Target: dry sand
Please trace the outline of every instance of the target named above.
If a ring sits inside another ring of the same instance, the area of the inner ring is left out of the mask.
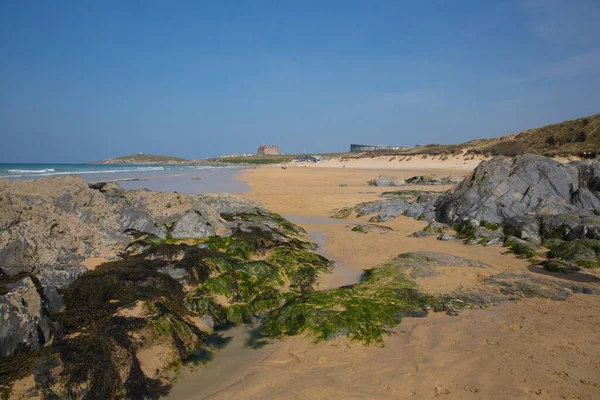
[[[310,338],[286,338],[253,354],[253,350],[241,350],[240,363],[246,356],[250,361],[223,380],[203,379],[204,374],[212,376],[210,363],[195,375],[189,374],[175,385],[173,394],[179,399],[393,399],[416,398],[483,399],[600,399],[600,303],[597,296],[576,295],[564,302],[539,299],[529,299],[488,309],[463,311],[458,318],[436,313],[425,318],[406,318],[385,341],[385,348],[366,347],[343,338],[313,345]],[[244,171],[240,179],[246,180],[253,191],[243,196],[259,200],[269,209],[290,218],[309,231],[311,237],[322,244],[321,252],[337,262],[335,274],[321,277],[321,288],[329,288],[356,281],[361,271],[405,252],[423,250],[436,251],[481,261],[490,266],[485,268],[446,268],[444,275],[419,280],[422,290],[432,293],[447,293],[458,287],[480,287],[482,278],[505,271],[531,274],[528,263],[504,252],[501,246],[467,246],[457,241],[443,242],[430,238],[410,238],[410,234],[427,224],[403,216],[383,224],[394,230],[381,234],[376,231],[365,234],[349,231],[353,223],[365,223],[365,218],[357,220],[328,220],[333,209],[378,199],[380,193],[390,189],[369,187],[365,182],[381,174],[404,178],[420,174],[466,176],[474,166],[446,168],[447,161],[429,162],[428,167],[420,169],[423,164],[404,162],[401,169],[378,169],[378,160],[369,166],[360,160],[360,167],[347,161],[346,168],[334,167],[267,167]],[[228,368],[217,362],[224,372]]]

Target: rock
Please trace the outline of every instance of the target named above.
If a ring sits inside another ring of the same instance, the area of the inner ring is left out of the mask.
[[[185,280],[189,278],[189,275],[185,269],[181,268],[176,268],[172,266],[166,266],[168,267],[163,267],[158,269],[157,271],[168,275],[177,280],[181,282],[185,282]]]
[[[0,297],[0,356],[10,356],[20,346],[33,350],[39,349],[41,339],[43,342],[50,339],[50,333],[43,315],[42,310],[41,298],[31,278],[27,277],[5,286],[7,293]],[[44,332],[43,337],[40,337],[38,330]],[[47,329],[41,329],[42,326]]]
[[[359,216],[377,214],[368,222],[384,222],[402,215],[408,216],[417,219],[430,221],[434,219],[435,215],[434,205],[439,193],[420,191],[400,191],[396,192],[390,192],[382,194],[387,198],[384,200],[358,204],[354,209]]]
[[[215,327],[215,323],[214,319],[211,314],[206,314],[201,317],[201,320],[203,324],[212,329],[213,328]]]
[[[448,223],[455,223],[467,219],[474,219],[503,225],[507,234],[538,243],[545,239],[563,236],[582,223],[583,219],[592,218],[596,209],[600,207],[600,163],[590,160],[583,162],[566,164],[541,156],[525,154],[516,157],[512,160],[504,157],[496,157],[491,160],[482,162],[465,180],[439,199],[435,206],[437,220]],[[591,226],[576,230],[572,235],[595,235],[596,227]]]
[[[540,231],[541,228],[540,221],[537,217],[528,215],[517,218],[515,217],[507,219],[502,223],[505,235],[512,236],[525,240],[539,244],[542,242]]]
[[[420,238],[424,237],[437,236],[438,234],[438,233],[430,231],[420,230],[422,231],[417,231],[410,235],[411,237]]]
[[[548,254],[548,258],[554,258],[576,262],[584,262],[588,261],[591,262],[596,261],[597,255],[600,251],[600,241],[589,239],[577,239],[579,240],[568,241],[564,241],[552,246]]]
[[[367,183],[371,186],[379,186],[388,187],[401,186],[405,184],[405,180],[401,180],[396,177],[390,176],[381,175]]]
[[[443,233],[437,238],[442,241],[447,241],[454,240],[456,239],[456,235],[447,233]]]
[[[170,232],[172,237],[177,238],[203,238],[215,235],[215,231],[209,223],[196,211],[192,211],[185,214],[175,222]]]
[[[154,235],[162,239],[166,239],[167,231],[165,227],[156,225],[153,218],[147,213],[135,207],[124,207],[120,212],[119,221],[120,225],[124,228],[125,232],[134,231],[134,232],[147,233]]]
[[[124,197],[126,191],[117,184],[118,183],[112,182],[99,182],[101,183],[89,184],[90,189],[97,190],[103,194],[109,197]]]
[[[81,263],[91,256],[115,261],[123,251],[144,252],[157,241],[166,239],[168,235],[181,238],[203,238],[214,235],[229,236],[234,228],[250,232],[255,228],[267,230],[277,227],[279,219],[255,202],[228,195],[187,195],[139,190],[125,191],[115,183],[89,184],[79,177],[45,177],[35,181],[0,181],[0,276],[12,277],[21,274],[28,274],[39,283],[41,296],[36,300],[42,311],[26,307],[13,310],[6,305],[8,294],[3,296],[5,307],[3,316],[7,322],[6,329],[27,333],[38,337],[26,339],[27,343],[44,342],[54,323],[42,315],[58,313],[65,307],[57,289],[64,289],[88,270]],[[181,270],[171,269],[162,272],[181,280],[187,279]],[[223,216],[253,216],[236,221],[227,221]],[[132,246],[132,234],[141,241]],[[14,344],[4,346],[11,353],[15,348]]]
[[[443,222],[453,223],[466,218],[482,220],[489,222],[500,223],[509,218],[527,215],[556,215],[576,212],[578,208],[572,201],[572,195],[579,186],[579,176],[577,166],[570,164],[563,164],[545,157],[528,154],[515,157],[512,161],[505,157],[496,157],[479,165],[472,174],[439,201],[436,211],[438,219]],[[592,210],[582,210],[589,214]]]
[[[461,181],[461,179],[449,176],[445,177],[439,177],[435,175],[423,175],[419,176],[415,176],[410,178],[406,180],[406,185],[446,185],[453,184],[457,183]]]
[[[566,240],[572,241],[579,239],[591,239],[600,240],[600,224],[594,224],[582,223],[569,231],[565,236]]]
[[[566,273],[573,273],[579,271],[580,267],[558,259],[551,259],[549,260],[544,260],[542,263],[543,268],[547,271],[551,272]]]
[[[408,275],[412,279],[419,279],[434,276],[440,273],[439,269],[446,267],[456,267],[479,268],[490,267],[482,262],[442,253],[426,251],[420,251],[418,252],[411,252],[402,254],[391,260],[385,264],[400,270]]]

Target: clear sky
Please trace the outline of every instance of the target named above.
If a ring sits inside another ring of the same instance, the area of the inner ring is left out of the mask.
[[[83,162],[140,152],[200,158],[238,152],[255,152],[259,143],[277,143],[284,152],[347,151],[350,143],[413,145],[417,143],[452,143],[513,133],[529,128],[600,112],[600,0],[414,1],[310,1],[262,0],[210,1],[92,0],[60,1],[0,0],[0,162]]]

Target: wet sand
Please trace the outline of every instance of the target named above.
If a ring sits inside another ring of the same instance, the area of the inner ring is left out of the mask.
[[[392,399],[417,398],[482,399],[600,399],[600,303],[597,296],[576,295],[563,302],[540,299],[528,299],[487,309],[463,311],[457,318],[437,313],[424,318],[406,318],[385,341],[385,348],[367,347],[343,338],[316,344],[309,338],[297,337],[285,338],[269,347],[268,355],[243,347],[232,350],[236,357],[253,359],[248,366],[209,380],[199,378],[201,373],[214,374],[220,355],[196,375],[186,373],[176,385],[172,393],[189,393],[188,399]],[[327,289],[355,281],[363,270],[381,263],[402,253],[421,250],[437,251],[485,262],[489,267],[474,269],[453,268],[443,275],[419,280],[420,289],[430,293],[447,293],[455,289],[480,287],[482,278],[502,272],[533,274],[527,262],[505,253],[506,249],[500,246],[467,246],[458,241],[442,242],[432,238],[411,238],[410,234],[423,228],[427,223],[402,216],[381,225],[394,229],[383,233],[375,231],[365,234],[350,231],[353,224],[366,223],[365,218],[339,221],[327,219],[335,208],[378,199],[380,193],[391,189],[370,187],[365,182],[380,174],[393,175],[403,178],[419,174],[466,175],[470,169],[387,170],[352,168],[287,168],[268,167],[244,171],[239,178],[247,181],[252,191],[243,195],[263,202],[266,207],[287,217],[307,229],[311,238],[322,245],[319,251],[341,266],[320,280],[320,289]],[[425,187],[444,191],[445,187]]]
[[[158,191],[169,192],[174,191],[186,194],[217,193],[226,193],[237,194],[249,191],[248,185],[243,181],[239,179],[239,175],[243,168],[227,168],[195,169],[191,168],[188,170],[182,171],[180,170],[175,173],[166,173],[132,179],[117,180],[118,184],[125,189],[148,189],[154,191]]]

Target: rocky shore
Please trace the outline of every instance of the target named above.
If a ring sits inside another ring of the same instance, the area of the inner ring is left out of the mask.
[[[518,257],[530,259],[530,268],[498,268],[478,259],[429,250],[395,251],[396,256],[382,263],[365,264],[361,282],[324,291],[317,290],[318,275],[332,271],[332,262],[317,254],[302,228],[265,209],[260,203],[228,195],[186,195],[139,190],[127,191],[112,183],[89,184],[78,178],[51,178],[25,182],[0,181],[0,319],[7,322],[0,326],[0,385],[5,397],[17,386],[26,386],[25,396],[88,398],[156,398],[168,393],[174,369],[201,349],[211,329],[263,319],[263,333],[269,336],[307,335],[320,342],[346,337],[364,344],[383,345],[384,339],[404,317],[422,317],[435,310],[455,317],[465,311],[533,297],[562,301],[578,293],[600,295],[599,278],[586,272],[598,266],[600,250],[600,163],[591,160],[565,164],[541,156],[525,155],[511,159],[499,157],[481,163],[469,176],[448,191],[415,189],[381,192],[383,198],[335,210],[335,218],[364,218],[372,229],[351,229],[349,235],[395,235],[394,229],[382,224],[405,214],[427,227],[414,233],[416,238],[438,237],[440,245],[459,240],[476,245],[503,244]],[[434,186],[449,183],[417,175],[416,185]]]
[[[179,364],[199,349],[211,328],[232,323],[246,323],[254,316],[278,307],[287,299],[311,291],[317,274],[330,268],[329,261],[309,251],[314,246],[304,238],[303,230],[254,202],[227,195],[189,196],[140,190],[126,192],[114,183],[89,185],[81,178],[67,177],[15,182],[0,181],[0,319],[1,385],[4,396],[8,395],[14,382],[34,375],[36,383],[27,394],[53,398],[64,394],[76,398],[157,397],[168,389],[169,379],[161,373]]]
[[[564,271],[576,271],[579,267],[595,268],[600,265],[600,162],[592,160],[563,163],[538,155],[524,154],[511,159],[500,156],[481,163],[471,174],[449,191],[443,193],[421,190],[403,190],[384,192],[381,200],[335,210],[333,218],[347,218],[351,216],[370,216],[369,222],[385,222],[402,215],[432,222],[421,232],[415,232],[416,236],[439,236],[439,240],[462,239],[471,244],[493,244],[504,243],[521,254],[535,259],[544,248],[552,250],[547,254],[549,268],[559,268]]]

